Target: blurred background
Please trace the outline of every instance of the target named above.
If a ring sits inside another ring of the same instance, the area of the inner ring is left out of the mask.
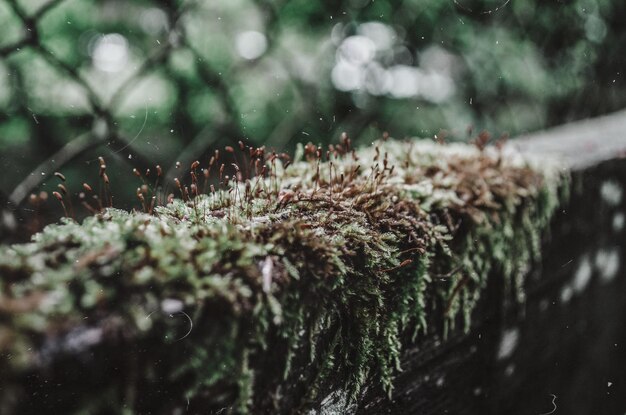
[[[196,1],[190,0],[0,0],[0,206],[5,207],[1,240],[25,239],[42,224],[31,225],[34,208],[27,203],[30,193],[56,190],[55,170],[63,172],[73,193],[80,191],[82,182],[98,182],[98,155],[106,158],[117,207],[135,206],[133,166],[142,170],[160,163],[165,172],[173,171],[176,160],[186,166],[195,159],[205,162],[214,149],[243,142],[291,152],[297,142],[334,143],[345,130],[356,143],[369,143],[386,131],[396,138],[445,136],[447,140],[465,140],[482,130],[513,136],[626,107],[626,85],[621,72],[626,61],[626,3],[622,0],[233,0]],[[63,213],[59,205],[48,203],[52,219]]]

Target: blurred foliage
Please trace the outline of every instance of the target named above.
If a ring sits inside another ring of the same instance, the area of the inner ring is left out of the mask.
[[[394,136],[431,136],[444,130],[451,139],[466,140],[468,126],[513,135],[624,107],[626,90],[621,73],[624,61],[626,5],[622,0],[403,0],[352,0],[334,1],[280,0],[179,1],[173,0],[0,0],[0,167],[0,190],[17,205],[41,183],[57,169],[68,173],[76,185],[96,174],[95,158],[101,154],[123,176],[134,166],[145,168],[160,162],[166,171],[178,159],[185,163],[208,155],[214,148],[242,140],[254,145],[265,144],[280,151],[292,149],[297,141],[333,142],[345,130],[357,141],[370,142],[386,130]],[[134,196],[121,179],[119,198]],[[15,192],[16,185],[29,176],[31,183]]]

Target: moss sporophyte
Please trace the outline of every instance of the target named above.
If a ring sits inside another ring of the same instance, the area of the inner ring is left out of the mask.
[[[425,331],[430,321],[445,321],[442,331],[456,324],[469,330],[472,313],[491,273],[500,275],[519,301],[524,301],[523,277],[529,263],[537,258],[541,234],[568,187],[568,177],[556,162],[527,159],[506,147],[382,139],[356,151],[345,134],[340,143],[325,149],[309,144],[299,147],[294,157],[245,146],[217,151],[208,161],[191,163],[188,180],[174,179],[176,195],[162,192],[166,181],[160,167],[144,173],[137,171],[139,210],[128,212],[113,208],[105,161],[100,159],[100,186],[83,185],[78,202],[92,213],[81,224],[68,217],[36,234],[30,242],[0,249],[0,409],[11,412],[26,398],[27,376],[37,371],[60,377],[55,361],[107,376],[99,376],[96,389],[86,387],[73,396],[67,413],[100,413],[106,410],[166,413],[191,405],[207,412],[223,409],[233,413],[272,411],[304,412],[329,383],[348,392],[350,400],[358,397],[366,381],[377,383],[390,393],[400,365],[401,344]],[[57,174],[61,187],[54,194],[70,217],[75,209],[64,175]],[[150,400],[145,393],[153,390],[168,391]],[[41,203],[41,196],[32,196],[32,203]]]

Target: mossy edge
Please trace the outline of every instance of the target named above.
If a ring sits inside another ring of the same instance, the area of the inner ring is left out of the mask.
[[[157,208],[153,215],[109,209],[78,224],[68,218],[36,235],[31,243],[6,247],[0,261],[2,304],[0,308],[0,367],[4,392],[20,396],[20,376],[51,365],[50,360],[96,348],[142,347],[145,352],[124,370],[124,385],[113,379],[106,390],[92,393],[116,397],[104,402],[87,393],[71,410],[77,413],[104,409],[142,411],[155,403],[142,401],[140,391],[151,385],[168,386],[171,395],[168,410],[193,406],[242,414],[252,410],[301,411],[320,399],[321,387],[330,381],[348,392],[349,400],[355,400],[368,378],[380,383],[389,394],[399,365],[403,334],[410,332],[413,338],[426,329],[434,313],[444,314],[445,331],[455,324],[470,328],[472,312],[492,272],[499,272],[517,301],[524,301],[523,278],[530,263],[538,258],[541,235],[568,188],[568,174],[556,161],[527,159],[507,149],[387,140],[353,153],[329,154],[324,162],[316,147],[303,148],[288,169],[274,157],[263,161],[271,173],[260,180],[237,181],[227,188]],[[2,404],[10,409],[16,400],[3,395]],[[262,189],[248,197],[249,188]]]

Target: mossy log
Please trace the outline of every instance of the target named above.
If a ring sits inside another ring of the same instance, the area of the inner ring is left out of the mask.
[[[514,145],[524,153],[558,156],[571,172],[570,196],[556,211],[542,242],[542,259],[531,266],[524,283],[525,300],[522,304],[508,301],[509,295],[501,277],[497,272],[489,276],[487,286],[474,312],[470,331],[455,330],[444,339],[438,331],[431,330],[415,342],[405,343],[401,360],[402,372],[395,377],[391,399],[372,383],[367,385],[367,391],[352,408],[357,414],[504,414],[515,415],[561,413],[574,415],[601,414],[623,414],[626,410],[626,327],[625,276],[626,240],[625,224],[626,212],[626,110],[611,115],[577,122],[514,140]],[[340,390],[328,394],[327,408],[335,408],[342,402]]]
[[[570,172],[554,159],[522,156],[509,146],[491,147],[426,142],[385,140],[352,152],[347,141],[327,152],[310,145],[302,147],[288,167],[275,153],[249,160],[257,175],[243,176],[244,166],[223,167],[220,172],[221,187],[199,195],[197,181],[188,188],[180,184],[181,197],[146,213],[104,209],[79,223],[67,218],[35,235],[30,243],[0,247],[0,413],[149,414],[194,413],[341,413],[391,397],[403,366],[401,358],[410,345],[433,343],[425,351],[440,348],[439,338],[450,344],[470,332],[482,298],[488,291],[488,277],[497,275],[505,303],[525,303],[524,280],[532,263],[538,261],[542,236],[558,206],[567,199]],[[221,180],[224,173],[234,179]]]

